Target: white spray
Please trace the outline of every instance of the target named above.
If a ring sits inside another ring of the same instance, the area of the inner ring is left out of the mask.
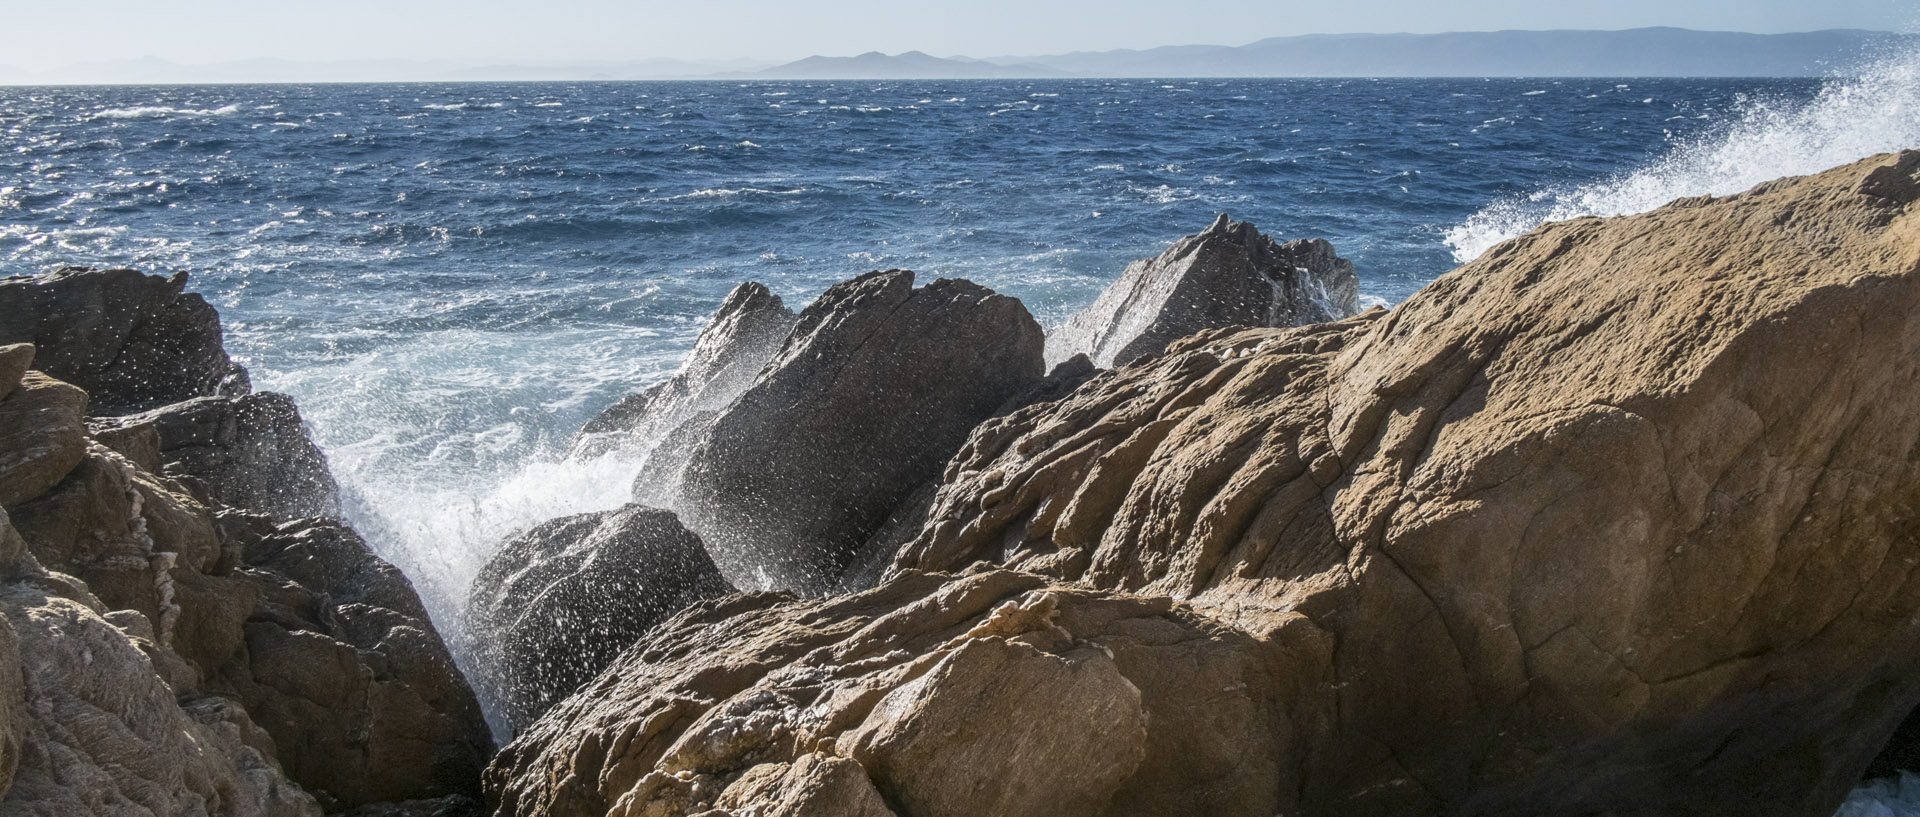
[[[1813,99],[1800,104],[1750,98],[1739,102],[1736,119],[1727,127],[1696,139],[1679,143],[1654,164],[1617,177],[1577,186],[1549,188],[1524,197],[1490,205],[1444,234],[1457,262],[1469,262],[1502,241],[1524,234],[1543,223],[1587,216],[1616,216],[1648,211],[1681,197],[1733,194],[1774,178],[1814,173],[1880,153],[1920,147],[1920,50],[1881,57],[1827,82]]]

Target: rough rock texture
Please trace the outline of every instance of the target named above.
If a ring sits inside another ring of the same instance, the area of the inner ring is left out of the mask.
[[[488,793],[503,817],[618,814],[688,815],[719,805],[725,814],[914,815],[1275,814],[1283,800],[1276,776],[1282,720],[1266,696],[1272,671],[1253,640],[1163,599],[1132,597],[1055,584],[1032,574],[994,571],[964,577],[909,573],[861,594],[810,603],[775,594],[735,596],[695,605],[641,641],[582,693],[561,703],[498,756],[488,772]]]
[[[247,392],[247,374],[224,353],[217,312],[198,295],[185,292],[186,273],[163,278],[123,269],[99,271],[70,267],[47,275],[0,279],[0,344],[31,343],[38,347],[36,366],[50,375],[87,390],[97,414],[126,413],[202,396]]]
[[[271,748],[240,710],[217,699],[176,699],[175,690],[164,683],[139,641],[106,620],[86,603],[55,595],[32,583],[0,584],[0,606],[7,624],[0,653],[17,653],[6,665],[17,670],[16,681],[0,684],[0,694],[19,702],[10,712],[18,763],[0,806],[4,817],[71,817],[137,815],[160,817],[317,817],[322,812],[314,800],[283,777],[272,756]]]
[[[0,346],[0,399],[7,398],[20,384],[22,378],[31,366],[36,349],[31,344],[15,343]]]
[[[1624,218],[1547,225],[1438,280],[1395,310],[1305,328],[1215,331],[1174,344],[1163,357],[1095,377],[1063,401],[1031,406],[981,426],[948,468],[925,525],[878,589],[817,603],[743,595],[700,604],[658,629],[497,756],[487,782],[504,815],[698,814],[724,801],[736,816],[773,803],[765,782],[815,753],[854,762],[895,813],[944,813],[967,794],[975,813],[1294,815],[1830,815],[1920,695],[1920,153],[1908,153]]]
[[[191,571],[211,571],[220,560],[222,551],[210,511],[169,481],[141,471],[124,458],[95,444],[82,462],[58,486],[39,497],[11,508],[13,524],[27,540],[39,562],[48,568],[79,577],[111,610],[136,610],[152,621],[162,643],[168,642],[177,612],[170,575],[176,565]]]
[[[603,669],[629,645],[660,622],[693,602],[732,592],[698,538],[684,528],[670,511],[630,504],[617,510],[564,517],[542,524],[510,540],[493,555],[474,581],[468,604],[470,627],[485,659],[480,663],[493,700],[504,701],[510,725],[518,731]]]
[[[746,390],[779,348],[796,321],[795,313],[762,284],[750,282],[735,286],[700,333],[687,360],[673,376],[635,395],[630,395],[590,420],[574,438],[566,455],[571,459],[598,456],[614,451],[637,455],[649,454],[662,438],[695,416],[719,411]],[[677,473],[680,462],[656,466],[661,473]]]
[[[1860,192],[1889,156],[1815,176],[1772,182],[1735,197],[1685,200],[1642,216],[1549,224],[1436,281],[1392,313],[1301,330],[1220,333],[1177,344],[1164,359],[1109,375],[1060,404],[1037,407],[983,428],[951,466],[923,535],[903,551],[899,565],[939,569],[986,558],[1109,587],[1193,598],[1262,637],[1302,616],[1335,644],[1321,746],[1294,776],[1319,813],[1654,813],[1822,814],[1830,811],[1919,696],[1920,523],[1910,499],[1920,487],[1920,415],[1908,409],[1920,395],[1920,216],[1908,202]]]
[[[209,689],[237,699],[279,747],[288,775],[315,793],[329,808],[477,793],[478,772],[493,748],[478,705],[405,576],[372,553],[353,531],[324,518],[289,522],[244,545],[245,565],[229,581],[182,588],[183,609],[209,611],[209,621],[182,621],[182,649],[213,664],[217,642],[232,651],[207,683]],[[251,609],[239,622],[214,610]]]
[[[1048,359],[1059,361],[1084,352],[1100,367],[1110,367],[1162,352],[1171,342],[1203,330],[1227,327],[1289,327],[1341,319],[1358,312],[1358,281],[1351,263],[1338,257],[1330,243],[1319,239],[1276,242],[1249,224],[1231,221],[1223,214],[1206,231],[1180,239],[1158,257],[1136,261],[1088,307],[1070,318],[1049,340]]]
[[[88,393],[25,367],[64,360],[104,391],[137,383],[171,388],[193,378],[196,349],[218,351],[218,323],[197,297],[178,296],[179,283],[129,274],[66,273],[0,283],[0,316],[10,321],[47,304],[78,311],[40,314],[40,339],[57,347],[0,346],[0,615],[0,815],[274,815],[317,815],[327,809],[381,806],[391,814],[448,815],[478,812],[478,776],[492,745],[477,705],[407,581],[337,522],[307,518],[281,525],[240,505],[288,517],[333,507],[333,480],[288,399],[281,395],[206,396],[118,418],[87,418]],[[119,343],[111,360],[97,361],[80,346]],[[215,336],[211,347],[193,345],[203,317]]]
[[[85,455],[87,395],[84,391],[36,372],[26,372],[0,403],[0,507],[12,507],[42,494],[64,479]]]
[[[200,482],[213,502],[267,513],[284,520],[338,513],[338,490],[322,453],[306,433],[299,411],[290,397],[270,391],[234,397],[202,397],[117,419],[122,428],[151,423],[157,431],[165,472],[171,476],[188,476]]]
[[[710,545],[716,561],[737,585],[821,590],[830,587],[857,550],[916,486],[935,475],[974,425],[1043,375],[1042,332],[1020,302],[960,279],[940,279],[915,290],[911,271],[871,272],[830,288],[802,313],[786,343],[753,385],[708,425],[689,460],[675,510]]]

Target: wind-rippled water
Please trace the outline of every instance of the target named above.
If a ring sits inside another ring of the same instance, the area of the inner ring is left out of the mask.
[[[590,414],[672,370],[723,293],[742,280],[760,280],[797,307],[834,282],[876,267],[967,278],[1021,298],[1049,328],[1089,301],[1126,266],[1227,212],[1280,238],[1326,237],[1357,267],[1365,294],[1394,303],[1462,259],[1550,217],[1646,209],[1671,198],[1822,167],[1919,142],[1911,56],[1885,61],[1860,82],[1781,80],[1131,80],[647,83],[0,88],[0,275],[39,272],[69,264],[191,271],[260,387],[294,394],[349,495],[352,521],[414,578],[442,626],[458,632],[457,601],[480,562],[505,535],[555,515],[613,507],[626,498],[631,462],[556,463],[567,438]]]

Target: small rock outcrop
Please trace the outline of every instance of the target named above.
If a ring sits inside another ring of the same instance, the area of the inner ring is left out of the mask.
[[[919,531],[874,590],[814,602],[758,593],[700,602],[654,630],[495,757],[486,785],[502,817],[791,813],[808,793],[834,801],[826,813],[1146,815],[1718,814],[1827,817],[1920,699],[1920,283],[1920,152],[1761,185],[1737,196],[1683,200],[1644,215],[1550,223],[1437,280],[1397,308],[1293,329],[1219,329],[1172,343],[1162,355],[1093,377],[1068,396],[984,422],[946,469]]]
[[[292,398],[270,391],[231,397],[202,397],[112,420],[113,427],[130,430],[150,424],[156,432],[163,471],[171,476],[192,478],[213,502],[270,514],[282,520],[339,514],[338,489],[323,454],[308,435]]]
[[[1318,239],[1276,242],[1250,225],[1221,216],[1203,232],[1180,239],[1158,257],[1136,261],[1087,308],[1072,316],[1049,340],[1048,359],[1062,361],[1076,354],[1087,354],[1095,365],[1108,368],[1162,352],[1171,342],[1204,330],[1228,327],[1288,327],[1342,319],[1358,312],[1358,280],[1351,263],[1337,256],[1329,242]]]
[[[602,455],[614,451],[643,455],[650,453],[667,436],[696,417],[711,416],[745,391],[779,348],[796,321],[795,313],[762,284],[747,282],[732,290],[700,333],[685,363],[673,376],[637,394],[626,397],[588,422],[571,442],[566,457],[576,459]],[[636,492],[641,495],[671,496],[672,486],[644,485]],[[676,475],[683,461],[654,463],[653,472]]]
[[[860,546],[920,483],[934,476],[973,426],[1044,375],[1041,329],[1018,301],[961,279],[939,279],[916,289],[911,271],[869,273],[831,287],[803,311],[786,343],[754,383],[706,426],[688,460],[674,509],[709,545],[718,564],[737,585],[820,590],[830,588]]]
[[[601,671],[623,650],[663,620],[692,603],[732,592],[700,541],[668,511],[632,504],[616,510],[565,517],[538,526],[503,544],[477,576],[469,595],[469,624],[484,659],[482,674],[493,688],[492,698],[504,703],[509,724],[518,731]]]
[[[186,273],[162,277],[125,269],[95,270],[75,267],[44,275],[0,279],[0,344],[29,343],[37,347],[36,367],[50,376],[87,390],[96,415],[122,414],[203,396],[242,394],[249,390],[246,373],[225,354],[217,312],[197,294],[185,292]]]

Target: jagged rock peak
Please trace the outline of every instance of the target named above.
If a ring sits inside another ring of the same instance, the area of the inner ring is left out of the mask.
[[[1358,312],[1358,282],[1351,263],[1339,257],[1330,243],[1320,239],[1277,242],[1247,223],[1233,221],[1223,213],[1203,232],[1182,238],[1157,257],[1136,261],[1088,307],[1073,316],[1048,339],[1048,360],[1060,361],[1086,353],[1097,366],[1110,367],[1162,352],[1170,342],[1200,331],[1230,326],[1287,327],[1341,319]]]
[[[1020,301],[962,279],[937,279],[916,289],[911,271],[871,272],[831,287],[801,313],[782,347],[748,389],[703,427],[689,457],[675,508],[711,548],[716,561],[736,585],[820,591],[832,585],[863,542],[882,526],[897,504],[940,470],[972,427],[1043,376],[1042,332]]]
[[[784,341],[797,315],[762,283],[745,282],[731,290],[697,338],[685,362],[669,379],[621,400],[589,421],[571,442],[567,456],[576,460],[615,452],[649,458],[658,451],[660,462],[650,462],[649,475],[641,481],[643,499],[671,497],[675,486],[664,482],[675,479],[686,453],[668,442],[683,425],[723,408],[747,388]]]

